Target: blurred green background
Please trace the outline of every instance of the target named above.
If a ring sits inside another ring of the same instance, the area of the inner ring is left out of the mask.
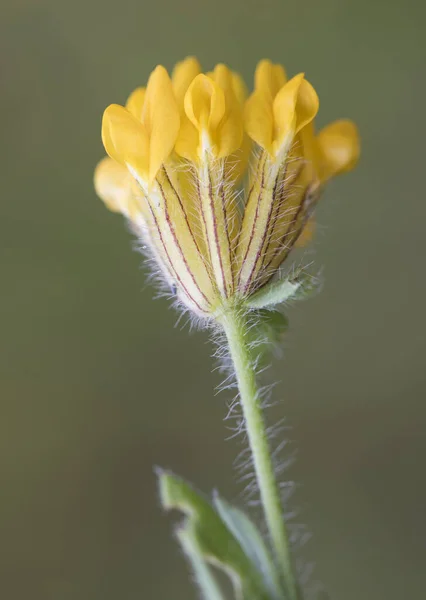
[[[326,286],[321,295],[292,309],[284,359],[276,360],[270,377],[282,380],[274,395],[284,401],[269,412],[271,422],[286,414],[298,459],[287,476],[302,483],[294,502],[314,535],[301,554],[316,563],[315,578],[323,582],[334,600],[397,600],[423,597],[426,586],[426,519],[425,230],[425,5],[417,0],[266,0],[168,1],[120,0],[2,0],[0,29],[2,186],[0,230],[1,247],[0,596],[8,600],[72,600],[195,599],[185,564],[170,536],[172,521],[159,510],[152,466],[158,463],[186,476],[206,491],[216,486],[231,500],[241,498],[231,465],[240,448],[238,441],[223,441],[228,434],[223,421],[228,394],[212,394],[221,377],[213,372],[208,336],[175,326],[176,318],[165,300],[154,301],[122,218],[107,212],[92,190],[92,171],[103,151],[100,139],[100,117],[107,103],[122,102],[158,62],[169,68],[188,54],[197,54],[206,69],[223,60],[251,81],[254,65],[263,56],[284,63],[291,74],[304,69],[321,97],[320,124],[349,115],[359,124],[364,149],[359,170],[333,183],[319,209],[319,233],[305,259],[324,267]]]

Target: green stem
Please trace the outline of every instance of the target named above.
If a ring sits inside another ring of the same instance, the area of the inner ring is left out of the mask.
[[[221,319],[221,323],[224,328],[235,370],[243,413],[261,499],[266,521],[279,569],[283,573],[290,600],[297,600],[296,584],[291,561],[288,537],[282,512],[282,506],[279,489],[276,478],[259,396],[252,356],[247,342],[248,326],[245,317],[236,310],[227,312]]]

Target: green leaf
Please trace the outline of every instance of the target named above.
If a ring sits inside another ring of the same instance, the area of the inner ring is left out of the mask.
[[[294,296],[301,285],[301,282],[296,280],[294,282],[289,279],[283,279],[278,281],[274,281],[266,285],[247,299],[246,304],[251,308],[257,309],[276,306],[285,302]]]
[[[245,553],[262,577],[266,588],[269,592],[271,598],[278,600],[282,600],[284,596],[284,592],[281,586],[278,574],[271,555],[265,544],[263,539],[258,529],[243,511],[231,505],[216,493],[214,497],[213,503],[222,519],[234,536],[239,542]]]
[[[261,329],[259,333],[261,337],[263,336],[266,343],[278,344],[282,342],[284,335],[287,331],[289,326],[288,318],[281,311],[275,310],[262,309],[257,312],[256,318],[258,318]]]
[[[287,302],[291,300],[298,300],[309,296],[320,288],[320,279],[304,272],[300,269],[290,277],[284,278],[277,281],[272,281],[246,299],[246,306],[253,309],[270,308]]]
[[[180,529],[185,532],[186,538],[190,541],[192,552],[196,552],[207,562],[224,570],[230,576],[237,597],[246,600],[271,600],[269,593],[265,590],[263,578],[254,566],[236,538],[208,500],[196,491],[182,479],[168,472],[159,471],[160,497],[163,507],[168,510],[173,509],[181,510],[187,517]]]
[[[199,551],[197,544],[190,533],[185,528],[177,530],[176,534],[180,544],[185,554],[191,565],[195,579],[203,595],[206,600],[225,600],[223,593],[211,569]]]
[[[276,310],[260,309],[253,314],[250,330],[248,334],[248,339],[253,356],[259,357],[262,363],[268,358],[271,350],[282,343],[285,334],[288,328],[288,318],[281,312]]]

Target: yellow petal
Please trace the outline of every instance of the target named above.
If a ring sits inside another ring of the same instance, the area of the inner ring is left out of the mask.
[[[319,98],[313,86],[305,79],[303,79],[300,86],[296,106],[296,128],[295,132],[297,133],[304,127],[314,119],[318,112],[319,108]]]
[[[201,67],[197,59],[193,57],[189,57],[177,64],[174,69],[172,75],[172,82],[180,113],[180,128],[175,147],[176,152],[185,159],[195,162],[198,160],[198,153],[199,135],[196,128],[186,115],[184,106],[185,96],[189,87],[197,75],[200,74]]]
[[[161,166],[171,154],[178,135],[180,122],[179,111],[173,90],[171,81],[166,70],[161,66],[157,66],[150,76],[147,87],[142,117],[142,121],[149,138],[149,181],[152,182]]]
[[[106,157],[100,161],[96,167],[94,175],[94,185],[96,193],[110,210],[114,212],[120,212],[126,217],[138,224],[146,221],[147,213],[145,202],[141,201],[142,197],[138,186],[134,178],[125,167],[109,157]]]
[[[126,107],[131,114],[137,119],[141,121],[146,92],[146,88],[142,87],[138,87],[132,92],[127,100]]]
[[[229,157],[228,166],[228,176],[236,183],[246,172],[251,152],[252,144],[248,135],[244,132],[241,144],[240,146],[233,155]],[[247,88],[243,79],[238,73],[232,71],[232,84],[235,97],[240,106],[242,123],[243,123],[243,112],[244,104],[248,96]]]
[[[302,169],[300,175],[306,183],[310,181],[317,181],[319,177],[319,170],[320,158],[317,139],[315,135],[314,123],[311,120],[297,135],[295,149],[298,153],[300,150],[300,157],[303,163],[298,162],[297,166]],[[299,180],[295,184],[300,185]]]
[[[248,96],[247,87],[242,77],[236,72],[232,72],[232,85],[235,96],[240,105],[243,106]]]
[[[211,146],[215,145],[216,130],[225,113],[225,98],[222,90],[210,77],[200,73],[191,83],[185,95],[184,104],[185,114],[182,118],[180,130],[175,149],[179,155],[193,162],[198,162],[203,143],[208,142]]]
[[[270,153],[272,152],[272,147],[274,128],[274,121],[271,103],[267,99],[264,94],[255,91],[247,100],[244,110],[244,123],[245,129],[249,137],[260,146]]]
[[[243,128],[241,104],[235,95],[234,87],[238,88],[238,93],[241,94],[242,90],[237,79],[230,69],[222,64],[218,64],[212,73],[197,75],[190,85],[185,96],[184,105],[186,118],[182,119],[181,128],[176,146],[176,153],[197,163],[207,147],[218,158],[225,158],[240,148],[243,138]]]
[[[105,157],[100,161],[96,167],[94,175],[94,184],[96,193],[111,211],[127,214],[129,197],[131,197],[132,177],[127,168],[117,162],[109,157]]]
[[[194,163],[198,162],[199,133],[198,131],[191,121],[186,116],[182,118],[178,138],[175,145],[176,154]]]
[[[306,125],[313,120],[318,110],[319,104],[317,95],[313,87],[304,78],[304,74],[302,73],[295,76],[283,86],[275,98],[273,105],[273,110],[275,129],[274,149],[277,153],[281,146],[286,145],[292,140],[293,136],[301,130]]]
[[[201,71],[201,65],[195,57],[187,57],[186,59],[176,64],[173,70],[172,79],[173,88],[179,108],[182,112],[184,107],[184,98],[189,86],[195,78]]]
[[[255,74],[255,90],[247,100],[244,111],[244,123],[245,129],[249,137],[271,154],[273,150],[274,126],[274,116],[272,108],[274,98],[286,82],[286,75],[282,66],[275,64],[268,60],[263,60],[258,63]]]
[[[229,99],[234,100],[235,96],[233,86],[234,86],[233,75],[230,69],[223,63],[218,63],[215,67],[212,73],[209,74],[209,77],[215,81],[221,88],[224,92],[225,96],[229,103]]]
[[[185,97],[184,105],[186,114],[190,120],[200,133],[205,130],[212,134],[216,130],[225,113],[225,96],[219,85],[206,75],[200,73],[193,81],[189,87]]]
[[[241,105],[236,96],[234,90],[234,86],[236,82],[235,76],[229,68],[223,64],[218,64],[215,68],[212,77],[223,91],[225,100],[225,114],[218,128],[216,139],[217,147],[217,151],[216,156],[219,158],[228,156],[237,150],[241,146],[244,132]]]
[[[300,144],[301,152],[306,161],[313,162],[316,164],[318,152],[317,149],[317,139],[315,135],[314,121],[312,121],[304,127],[299,133],[296,139],[300,140]]]
[[[316,223],[314,218],[310,218],[306,224],[295,245],[298,247],[303,247],[307,245],[312,239],[314,235],[316,228]]]
[[[325,181],[338,174],[349,171],[355,167],[359,159],[360,151],[360,142],[357,128],[353,122],[349,120],[339,120],[325,127],[317,136],[317,142],[319,150],[320,160],[319,168],[321,181]]]
[[[231,113],[224,121],[220,128],[217,138],[217,149],[216,154],[217,158],[224,158],[236,152],[241,146],[243,138],[243,133],[242,120],[233,113]]]
[[[109,156],[124,166],[129,166],[146,179],[149,171],[149,139],[142,125],[128,110],[121,106],[117,105],[110,105],[104,112],[102,124],[102,138],[105,149]]]
[[[269,60],[261,60],[258,64],[255,73],[255,90],[266,94],[270,100],[273,100],[281,88],[283,87],[287,80],[284,68],[278,64],[274,64]]]

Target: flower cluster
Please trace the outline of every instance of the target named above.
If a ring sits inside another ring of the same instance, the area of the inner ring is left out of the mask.
[[[108,156],[99,163],[95,172],[95,186],[98,194],[110,209],[122,213],[129,219],[153,254],[164,276],[183,304],[200,316],[213,317],[231,304],[242,304],[252,295],[278,278],[282,264],[294,246],[309,240],[312,230],[312,214],[325,183],[332,177],[354,167],[359,157],[359,142],[356,127],[348,120],[336,121],[316,134],[313,121],[320,105],[315,90],[302,73],[288,80],[283,67],[262,59],[256,69],[253,93],[248,96],[242,77],[220,63],[211,72],[203,73],[196,58],[188,58],[175,66],[171,78],[161,65],[152,72],[146,87],[137,88],[129,97],[125,107],[114,104],[105,109],[102,125],[102,139]]]

